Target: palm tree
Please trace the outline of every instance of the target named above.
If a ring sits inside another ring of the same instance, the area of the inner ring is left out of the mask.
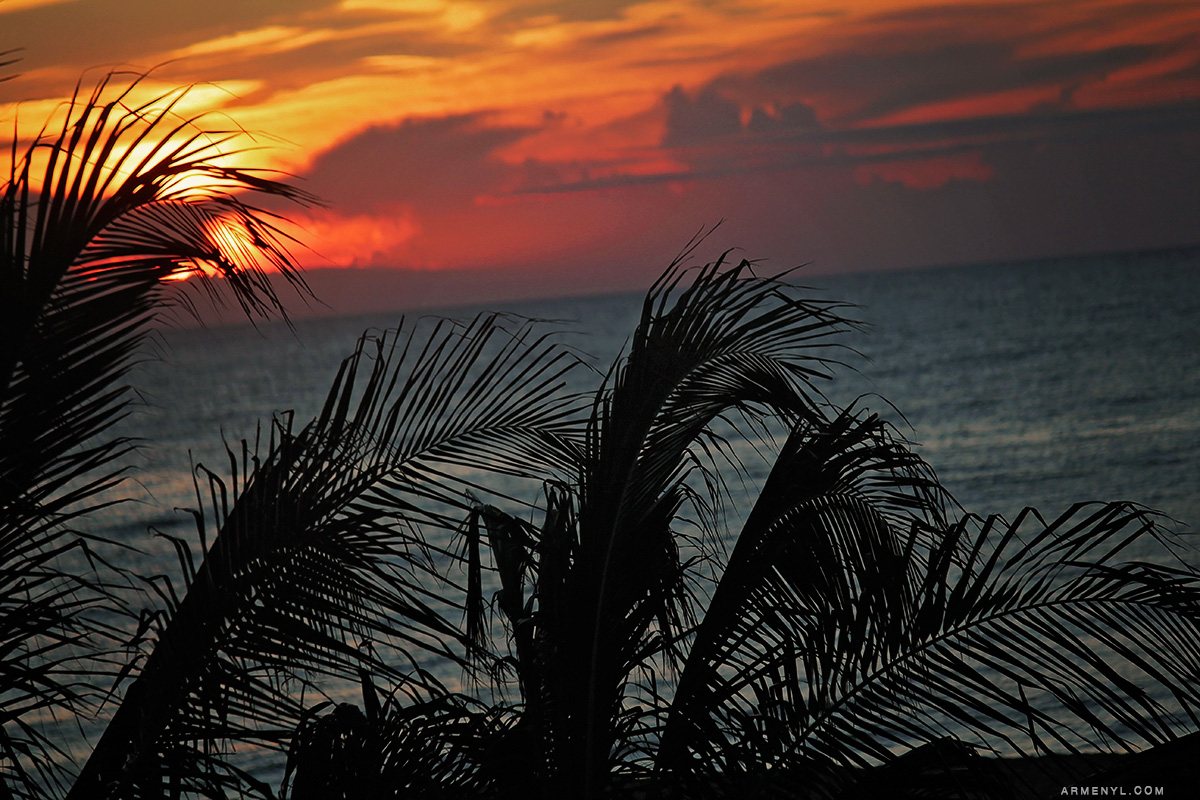
[[[0,399],[0,748],[0,784],[8,795],[35,796],[69,787],[54,762],[66,757],[32,719],[43,710],[90,717],[107,706],[96,678],[131,682],[89,761],[69,786],[70,796],[149,796],[186,791],[215,794],[232,785],[270,791],[224,758],[226,745],[286,742],[304,715],[291,690],[317,674],[367,680],[372,673],[412,687],[439,686],[431,675],[410,675],[374,653],[372,638],[390,643],[389,655],[429,652],[466,664],[462,638],[430,588],[413,578],[454,557],[413,536],[409,526],[457,525],[465,508],[452,472],[468,464],[492,472],[530,472],[531,450],[544,470],[545,454],[566,448],[561,431],[575,400],[561,392],[561,377],[578,363],[569,353],[486,316],[464,330],[446,323],[418,338],[365,338],[338,378],[322,416],[296,431],[287,417],[274,422],[261,448],[230,454],[234,473],[223,478],[201,466],[197,481],[199,539],[208,557],[194,570],[186,544],[178,541],[187,591],[182,600],[155,576],[125,576],[119,569],[77,573],[80,562],[97,564],[96,540],[72,526],[114,499],[131,441],[107,433],[128,410],[124,377],[152,320],[173,300],[191,310],[191,297],[163,291],[163,279],[189,274],[217,300],[226,289],[249,316],[284,315],[268,275],[277,270],[303,294],[308,291],[290,259],[280,218],[243,200],[247,192],[312,203],[312,196],[256,172],[221,165],[236,131],[217,131],[174,113],[184,91],[134,103],[137,82],[116,91],[112,75],[89,96],[74,95],[56,132],[43,131],[13,167],[3,193],[0,317],[4,338],[5,395]],[[162,608],[137,615],[113,578],[141,582],[158,594]],[[114,611],[141,620],[133,639],[111,618]],[[212,491],[211,516],[200,512],[203,483]]]
[[[932,472],[892,428],[858,404],[838,409],[819,390],[839,365],[838,334],[855,325],[837,303],[804,299],[780,278],[759,278],[748,261],[686,269],[695,240],[651,289],[627,349],[595,387],[579,392],[580,359],[534,322],[493,315],[364,337],[337,375],[323,410],[305,426],[283,415],[254,443],[231,447],[227,473],[197,466],[196,528],[204,560],[194,568],[189,543],[179,540],[184,592],[142,575],[161,600],[134,636],[144,647],[123,663],[118,631],[99,610],[128,610],[109,573],[68,574],[64,559],[98,552],[93,539],[71,530],[119,484],[129,442],[106,433],[127,408],[123,377],[171,274],[215,271],[250,315],[283,313],[265,271],[278,268],[303,292],[275,217],[241,199],[246,191],[311,201],[297,189],[217,161],[230,136],[173,115],[178,93],[141,105],[104,83],[90,97],[73,99],[57,134],[44,133],[14,166],[2,197],[4,394],[0,399],[0,706],[5,790],[20,797],[66,788],[30,715],[47,708],[81,714],[101,704],[94,673],[125,687],[103,735],[68,791],[69,798],[273,794],[238,758],[244,746],[290,750],[284,791],[293,797],[373,795],[598,797],[636,788],[679,797],[861,794],[881,779],[894,788],[934,763],[949,780],[974,746],[1027,753],[1155,746],[1198,727],[1200,592],[1195,569],[1124,561],[1133,544],[1171,545],[1151,512],[1123,503],[1076,507],[1049,523],[1031,510],[1012,522],[961,515]],[[737,507],[745,485],[756,497],[746,514]],[[349,689],[361,692],[362,711],[343,701]],[[757,482],[755,460],[771,465]]]
[[[829,336],[848,325],[834,306],[789,298],[780,282],[754,278],[747,263],[727,268],[708,265],[670,302],[681,275],[676,264],[650,293],[633,339],[596,394],[573,482],[552,487],[541,529],[494,509],[476,509],[490,537],[523,697],[522,722],[541,745],[532,776],[554,796],[600,796],[615,774],[643,774],[689,797],[848,790],[860,769],[946,737],[1011,753],[1121,749],[1164,743],[1199,725],[1200,583],[1194,569],[1123,561],[1132,546],[1154,540],[1168,553],[1170,542],[1150,511],[1125,503],[1079,505],[1050,523],[1028,510],[1013,522],[950,516],[954,506],[928,467],[876,416],[854,407],[842,411],[822,402],[813,384],[830,364]],[[723,528],[721,461],[743,470],[722,420],[762,425],[769,416],[791,429],[737,536]]]
[[[169,603],[151,650],[68,797],[157,797],[168,791],[218,792],[222,786],[246,787],[247,778],[226,755],[236,742],[282,748],[307,716],[297,692],[321,692],[320,678],[349,681],[385,679],[407,691],[434,695],[441,704],[449,694],[437,678],[420,667],[434,657],[467,667],[469,643],[442,594],[463,593],[443,567],[456,556],[432,540],[433,530],[456,531],[473,483],[463,468],[520,477],[534,475],[548,464],[568,462],[575,397],[561,392],[564,378],[579,362],[543,337],[531,337],[527,325],[510,333],[490,314],[463,328],[444,322],[427,331],[364,338],[340,371],[321,414],[297,432],[287,420],[276,423],[262,453],[243,446],[239,469],[225,482],[209,471],[215,505],[211,518],[197,513],[201,542],[208,524],[217,531],[182,600]],[[459,714],[441,714],[438,719],[452,723]],[[378,702],[373,689],[367,689],[366,702]]]
[[[255,171],[221,165],[229,143],[242,132],[216,130],[174,112],[186,89],[136,103],[137,81],[120,89],[111,75],[85,96],[78,87],[54,129],[44,128],[19,158],[15,141],[9,175],[0,192],[0,731],[0,781],[18,794],[36,793],[39,782],[54,781],[45,764],[55,748],[28,720],[56,709],[86,710],[91,699],[89,670],[116,671],[118,666],[81,658],[80,649],[112,646],[114,631],[94,609],[120,610],[122,601],[110,581],[87,569],[96,543],[73,529],[84,516],[111,501],[124,472],[120,459],[131,449],[129,439],[109,434],[113,424],[128,412],[129,393],[123,380],[152,321],[165,306],[164,279],[199,273],[202,285],[219,297],[218,283],[251,315],[281,315],[283,308],[266,275],[279,271],[302,293],[306,291],[287,251],[288,241],[275,215],[246,202],[247,193],[310,203],[308,194]],[[223,280],[207,281],[210,271]]]
[[[651,291],[628,348],[595,390],[575,448],[556,448],[537,525],[523,512],[475,501],[461,530],[466,580],[461,638],[476,642],[473,656],[496,681],[512,674],[520,699],[483,716],[456,692],[416,696],[380,710],[373,689],[364,692],[365,717],[344,706],[305,722],[293,753],[293,798],[315,785],[397,796],[417,785],[441,785],[447,796],[598,796],[639,786],[681,797],[869,794],[873,780],[895,789],[935,768],[954,781],[977,747],[1022,755],[1137,748],[1168,742],[1198,726],[1200,586],[1194,569],[1124,561],[1131,548],[1155,541],[1166,555],[1172,545],[1152,512],[1126,503],[1080,505],[1048,523],[1031,510],[1012,522],[961,515],[932,472],[888,424],[859,406],[838,410],[816,388],[836,364],[835,334],[851,325],[835,303],[801,300],[779,280],[754,277],[751,264],[716,262],[688,275],[680,258]],[[774,431],[785,433],[748,514],[729,507],[736,485],[750,472],[738,435],[762,441]],[[309,756],[313,739],[335,730],[371,756],[351,770]],[[417,759],[409,746],[417,720],[424,740],[438,743]],[[977,776],[969,791],[1004,788]],[[735,537],[728,520],[745,516]],[[482,575],[489,551],[491,586]],[[863,770],[890,763],[887,774]]]
[[[789,439],[743,529],[686,658],[654,759],[655,769],[693,787],[695,796],[733,785],[741,793],[810,778],[813,765],[859,768],[894,760],[895,754],[952,737],[965,744],[1011,754],[1041,755],[1162,744],[1197,726],[1199,660],[1192,644],[1200,624],[1200,584],[1193,569],[1123,561],[1132,547],[1157,539],[1166,551],[1168,543],[1153,514],[1129,503],[1079,504],[1049,523],[1028,509],[1010,524],[999,518],[940,520],[936,512],[898,513],[912,502],[879,479],[879,457],[906,459],[866,437],[873,423],[842,417],[827,431],[798,431]]]

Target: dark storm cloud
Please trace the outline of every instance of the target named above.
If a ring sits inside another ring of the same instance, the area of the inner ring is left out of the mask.
[[[866,128],[846,128],[827,132],[808,140],[832,144],[890,146],[901,156],[912,146],[928,146],[938,142],[954,141],[966,146],[1067,142],[1098,138],[1124,140],[1149,135],[1200,131],[1200,102],[1187,102],[1173,105],[1132,108],[1081,110],[1045,108],[1031,113],[996,115]]]
[[[1001,2],[987,3],[943,3],[881,11],[872,15],[871,21],[885,26],[892,31],[915,31],[927,36],[958,37],[965,28],[999,31],[1012,30],[1015,25],[1021,25],[1030,41],[1039,37],[1029,31],[1041,29],[1042,38],[1053,34],[1111,32],[1149,21],[1156,21],[1179,12],[1180,2],[1152,2],[1148,0],[1124,5],[1107,4],[1102,14],[1087,13],[1087,3],[1058,3],[1061,13],[1053,24],[1029,27],[1031,22],[1047,20],[1048,4],[1039,0],[1022,3]]]
[[[692,97],[677,85],[662,100],[665,111],[665,128],[661,142],[664,147],[676,150],[676,157],[689,163],[695,174],[727,174],[738,171],[759,171],[780,166],[780,158],[785,164],[812,163],[813,157],[804,143],[816,141],[813,135],[822,131],[823,127],[813,108],[801,102],[788,103],[777,109],[754,108],[744,125],[741,106],[721,96],[709,86]]]
[[[895,52],[843,52],[797,60],[767,69],[750,78],[726,78],[717,82],[715,89],[737,95],[745,92],[749,83],[755,95],[776,95],[781,97],[832,96],[850,99],[856,109],[839,121],[849,125],[923,105],[958,100],[1014,90],[1099,80],[1116,70],[1142,63],[1163,54],[1162,48],[1149,45],[1114,46],[1094,51],[1034,56],[1018,56],[1018,44],[1006,42],[964,42]]]
[[[810,134],[824,129],[813,107],[801,102],[793,102],[785,105],[774,114],[770,113],[761,107],[755,107],[745,128],[748,132],[754,134],[785,134],[789,133]]]
[[[1191,80],[1200,79],[1200,37],[1197,37],[1192,40],[1190,49],[1194,56],[1191,62],[1172,71],[1166,76],[1172,79]]]
[[[782,170],[819,167],[840,168],[892,163],[917,163],[932,159],[973,153],[982,155],[986,163],[1005,150],[1032,153],[1051,144],[1069,146],[1101,141],[1108,152],[1122,149],[1132,153],[1157,148],[1160,140],[1177,136],[1200,136],[1200,101],[1148,108],[1088,110],[1044,109],[1035,113],[999,115],[874,127],[829,129],[821,125],[811,108],[797,102],[772,116],[757,108],[745,126],[732,127],[729,102],[711,98],[688,105],[689,114],[671,116],[663,145],[679,146],[675,156],[689,165],[688,171],[587,178],[554,184],[544,179],[515,193],[564,192],[766,173]],[[1177,154],[1183,168],[1200,163],[1197,153],[1182,149]],[[674,91],[663,100],[668,109],[686,102]],[[1104,163],[1095,163],[1096,170],[1108,169]]]
[[[1179,5],[1146,3],[1110,9],[1103,14],[1089,14],[1070,4],[947,4],[882,12],[860,20],[833,37],[823,52],[781,63],[752,74],[730,74],[712,83],[711,88],[746,105],[768,101],[833,99],[839,110],[838,124],[855,124],[925,105],[958,101],[1018,90],[1067,88],[1098,82],[1123,69],[1197,53],[1195,33],[1169,36],[1156,43],[1118,44],[1062,47],[1062,38],[1083,37],[1100,42],[1122,39],[1122,32],[1133,26],[1164,26]]]
[[[423,119],[414,117],[394,126],[374,126],[332,147],[317,158],[304,176],[311,189],[343,214],[369,213],[394,202],[420,206],[424,210],[437,211],[472,203],[478,195],[496,191],[515,170],[493,156],[496,150],[531,133],[535,129],[514,127],[487,127],[484,115],[472,114]]]
[[[739,106],[710,90],[701,91],[694,99],[688,97],[681,86],[676,86],[662,99],[666,112],[666,130],[662,142],[667,147],[692,145],[712,139],[738,134],[742,129]]]
[[[664,96],[660,107],[666,123],[661,142],[694,180],[809,167],[851,167],[972,156],[984,159],[974,178],[983,179],[993,154],[1063,142],[1110,139],[1113,146],[1134,149],[1149,146],[1147,138],[1200,130],[1196,104],[1079,110],[1072,106],[1079,88],[1098,85],[1115,72],[1141,66],[1155,69],[1164,57],[1178,61],[1190,51],[1184,34],[1162,43],[1065,50],[1032,46],[1067,32],[1111,33],[1113,24],[1152,21],[1169,8],[1146,4],[1103,19],[1068,13],[1051,20],[1038,5],[991,4],[965,7],[945,5],[878,14],[859,24],[853,35],[833,41],[832,50],[749,73],[726,74],[688,92],[677,86]],[[878,124],[886,116],[954,101],[974,103],[975,114],[923,123]],[[612,175],[539,189],[562,191],[677,181],[685,174],[678,170],[658,174]],[[985,98],[1023,89],[1051,93],[1056,99],[1036,105],[1026,113],[991,112]],[[1178,77],[1186,78],[1196,59],[1173,68]],[[838,109],[827,118],[819,117],[812,103]],[[1181,152],[1190,164],[1198,157]]]

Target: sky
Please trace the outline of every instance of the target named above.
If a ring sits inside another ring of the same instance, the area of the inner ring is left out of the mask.
[[[625,290],[647,286],[696,231],[724,220],[700,254],[712,258],[728,247],[780,269],[806,263],[811,274],[1031,258],[1200,243],[1200,3],[1191,0],[938,3],[915,0],[243,0],[0,0],[0,50],[21,48],[13,79],[0,83],[0,140],[29,136],[81,80],[92,85],[113,68],[149,72],[147,92],[194,84],[184,109],[250,131],[256,149],[238,158],[285,171],[326,202],[323,208],[289,210],[307,246],[297,255],[339,310],[409,305]]]

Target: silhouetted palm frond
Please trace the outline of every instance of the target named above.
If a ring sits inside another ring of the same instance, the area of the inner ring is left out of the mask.
[[[629,349],[596,396],[579,483],[578,547],[564,591],[570,609],[565,618],[576,620],[583,634],[566,640],[559,671],[587,677],[566,693],[567,715],[579,729],[580,762],[565,769],[584,776],[606,770],[616,736],[612,728],[628,676],[657,652],[670,655],[667,645],[695,618],[697,602],[685,583],[687,564],[679,562],[679,513],[687,503],[693,510],[684,514],[713,540],[719,540],[721,483],[712,459],[737,459],[712,426],[719,421],[734,426],[760,412],[788,420],[811,416],[823,401],[814,381],[829,378],[836,335],[851,326],[834,303],[801,300],[781,281],[754,277],[749,261],[729,266],[722,259],[697,271],[690,286],[680,287],[686,275],[677,261],[650,292]]]
[[[44,129],[19,158],[15,142],[9,176],[0,191],[0,677],[0,740],[25,754],[0,764],[0,777],[35,792],[23,765],[38,761],[50,744],[38,738],[30,715],[81,700],[80,670],[92,669],[73,662],[77,644],[95,648],[105,631],[82,615],[96,599],[119,604],[100,581],[79,576],[89,570],[90,547],[68,526],[98,505],[123,476],[113,462],[129,450],[130,441],[107,433],[126,412],[127,391],[123,381],[149,323],[162,304],[161,279],[209,267],[222,273],[238,302],[250,312],[282,313],[280,303],[264,277],[266,268],[281,271],[302,288],[286,249],[287,240],[271,214],[246,203],[247,192],[308,201],[304,193],[252,171],[221,165],[235,132],[214,131],[173,112],[185,90],[134,105],[134,86],[115,88],[110,77],[88,95],[76,91],[55,130]]]
[[[0,50],[0,69],[16,64],[20,61],[20,57],[13,57],[14,53],[18,52],[18,49]],[[0,74],[0,82],[11,80],[17,76],[13,74]]]
[[[437,699],[447,694],[435,676],[421,670],[431,655],[466,669],[470,646],[459,621],[463,606],[452,601],[455,558],[448,539],[472,501],[470,467],[516,476],[539,475],[548,465],[568,463],[578,445],[568,439],[581,404],[561,388],[576,360],[526,324],[510,333],[491,315],[461,329],[444,321],[425,335],[366,337],[341,369],[320,415],[299,432],[278,424],[264,455],[242,455],[242,469],[229,484],[214,484],[216,535],[184,598],[171,612],[156,644],[73,789],[73,797],[152,796],[163,791],[162,776],[195,791],[212,782],[238,784],[244,777],[228,770],[223,748],[231,741],[282,745],[303,717],[297,689],[322,676],[354,681],[364,671],[391,682],[422,686]]]
[[[922,495],[937,485],[911,470],[919,464],[902,448],[884,447],[879,463],[855,462],[852,450],[823,444],[821,431],[810,442],[788,443],[747,522],[691,649],[664,731],[657,765],[700,797],[736,786],[741,790],[811,786],[814,764],[842,769],[823,779],[831,797],[853,784],[859,768],[889,762],[906,749],[947,738],[1003,753],[1038,754],[1132,748],[1165,742],[1198,725],[1200,662],[1200,578],[1183,564],[1124,563],[1131,552],[1171,553],[1151,512],[1122,503],[1077,506],[1049,524],[1029,510],[1010,525],[997,518],[946,523]],[[876,485],[868,494],[858,486],[866,476]]]
[[[302,286],[271,214],[246,204],[238,193],[249,191],[304,201],[311,199],[296,189],[245,170],[219,165],[236,133],[200,129],[197,119],[178,119],[172,110],[185,93],[177,92],[129,109],[131,86],[113,96],[105,80],[89,98],[73,97],[57,134],[43,133],[13,167],[0,203],[0,324],[4,345],[0,353],[0,376],[5,387],[0,425],[5,444],[0,469],[0,501],[6,509],[19,504],[46,516],[69,504],[46,508],[46,499],[121,452],[123,443],[110,441],[79,447],[110,426],[123,411],[121,380],[148,321],[162,301],[161,279],[181,273],[204,274],[203,264],[220,272],[240,304],[251,312],[282,313],[282,306],[265,278],[265,269],[278,270]],[[71,497],[75,503],[89,495],[83,491]]]
[[[852,324],[838,314],[839,304],[800,300],[786,283],[754,276],[750,262],[728,264],[723,258],[692,273],[681,266],[690,246],[651,291],[632,340],[597,392],[573,476],[549,484],[545,519],[540,530],[494,508],[478,508],[470,530],[486,529],[502,586],[497,602],[513,638],[524,704],[521,728],[539,748],[531,781],[545,780],[559,792],[601,792],[611,770],[626,766],[627,716],[621,710],[632,674],[675,659],[672,643],[691,628],[704,591],[691,582],[694,561],[721,549],[719,524],[725,494],[721,467],[740,468],[720,426],[756,430],[766,416],[795,420],[812,416],[823,402],[814,382],[830,376],[832,336]],[[698,530],[681,542],[681,527]]]
[[[523,701],[514,731],[533,755],[512,763],[525,775],[525,792],[594,797],[617,785],[695,797],[866,796],[878,786],[951,796],[1007,796],[1006,774],[977,760],[977,750],[1029,754],[1137,748],[1169,741],[1200,724],[1200,576],[1182,561],[1151,563],[1133,558],[1172,558],[1172,543],[1147,510],[1125,503],[1079,505],[1050,523],[1028,510],[1012,523],[962,516],[931,470],[883,420],[856,407],[841,411],[823,402],[812,381],[827,374],[829,336],[849,325],[832,305],[792,301],[779,284],[717,262],[668,302],[679,276],[674,270],[650,294],[635,338],[596,394],[575,480],[549,482],[540,526],[490,505],[476,505],[466,527],[469,549],[489,545],[499,586],[493,600],[509,639],[507,663],[517,674]],[[792,428],[727,556],[721,552],[725,469],[743,470],[733,438],[739,423],[759,435],[773,419]]]
[[[361,711],[353,704],[341,703],[322,715],[314,714],[303,722],[290,749],[283,795],[292,800],[329,800],[361,798],[478,798],[520,796],[506,793],[506,783],[523,775],[517,764],[526,756],[514,740],[516,715],[505,707],[489,706],[459,694],[444,693],[431,697],[410,689],[405,692],[393,691],[378,708]]]
[[[850,409],[830,419],[814,417],[798,422],[781,449],[738,537],[688,651],[655,756],[655,767],[678,781],[694,780],[711,791],[743,778],[744,771],[757,772],[779,767],[779,744],[771,739],[790,729],[795,719],[785,712],[795,682],[803,680],[796,663],[809,651],[837,651],[848,637],[897,635],[905,612],[915,605],[914,586],[904,577],[914,553],[903,536],[913,525],[944,528],[947,498],[933,473],[879,417]],[[798,772],[801,760],[817,755],[804,750],[788,765]],[[819,616],[825,627],[814,629]]]

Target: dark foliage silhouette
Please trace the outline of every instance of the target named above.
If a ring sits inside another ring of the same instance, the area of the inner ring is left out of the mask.
[[[525,475],[552,459],[565,460],[571,448],[563,436],[573,400],[557,392],[575,361],[542,340],[529,341],[527,327],[509,334],[487,315],[464,328],[443,322],[423,337],[366,337],[343,367],[320,416],[297,432],[285,421],[276,424],[263,454],[244,449],[240,469],[225,482],[208,472],[217,506],[197,521],[217,532],[182,600],[169,606],[151,653],[72,790],[74,796],[157,796],[173,784],[198,791],[245,778],[225,762],[226,746],[237,741],[281,745],[304,717],[296,692],[318,675],[356,682],[362,673],[446,695],[430,674],[407,675],[400,669],[426,653],[466,664],[465,638],[435,594],[439,562],[454,558],[428,540],[432,529],[455,530],[467,484],[447,471],[465,464],[494,472]],[[399,664],[377,657],[367,642],[384,642]]]
[[[754,278],[744,264],[703,268],[689,288],[671,292],[681,274],[675,269],[652,291],[630,346],[597,392],[574,482],[552,485],[540,529],[490,507],[475,510],[488,535],[501,588],[495,604],[506,620],[523,700],[521,722],[541,748],[528,780],[547,796],[600,796],[614,776],[634,777],[689,796],[852,792],[861,768],[893,761],[898,753],[965,735],[968,744],[1030,754],[1162,744],[1196,727],[1200,585],[1189,567],[1125,562],[1131,546],[1153,540],[1168,559],[1173,545],[1150,511],[1126,503],[1079,505],[1049,523],[1030,509],[1011,523],[958,514],[933,473],[883,421],[863,409],[838,410],[820,401],[812,383],[831,362],[819,347],[844,323],[826,306],[784,300],[779,282]],[[740,468],[732,438],[719,423],[765,425],[767,414],[791,429],[736,538],[725,535],[721,466]],[[1166,695],[1174,701],[1169,710],[1152,699]]]
[[[275,790],[243,767],[246,747],[287,753],[284,797],[868,797],[883,787],[917,796],[1005,796],[1007,779],[977,751],[1035,754],[1146,749],[1172,760],[1200,724],[1200,583],[1152,512],[1128,503],[1082,504],[1049,521],[1030,509],[1011,522],[963,513],[903,437],[861,401],[840,409],[821,391],[841,365],[848,310],[727,258],[693,269],[694,240],[648,292],[636,330],[611,368],[597,375],[543,323],[491,314],[365,335],[336,376],[322,411],[305,425],[281,414],[252,442],[229,445],[229,467],[196,466],[196,541],[177,540],[181,577],[131,576],[98,560],[101,546],[80,529],[120,484],[127,441],[110,433],[127,408],[126,370],[164,299],[160,280],[183,271],[220,274],[203,286],[228,291],[250,316],[283,313],[265,273],[277,268],[303,292],[277,218],[242,199],[254,193],[311,201],[293,187],[216,161],[232,136],[175,116],[176,93],[141,105],[106,82],[65,109],[61,130],[43,134],[14,166],[4,190],[0,308],[5,380],[0,409],[0,784],[8,795],[90,798],[273,796]],[[34,721],[41,712],[86,716],[100,708],[112,715],[87,761],[73,774]],[[138,614],[116,581],[140,581],[153,608]],[[1129,561],[1134,546],[1162,555],[1154,564]],[[130,641],[121,616],[142,622]]]
[[[82,712],[91,700],[87,672],[111,668],[76,656],[111,638],[112,631],[91,610],[120,603],[106,580],[79,573],[92,557],[88,539],[74,530],[87,513],[110,501],[124,470],[117,464],[132,442],[107,432],[126,412],[130,396],[123,380],[153,319],[164,306],[163,278],[207,269],[222,274],[221,286],[250,314],[279,315],[283,308],[266,278],[266,269],[280,271],[303,292],[275,216],[245,202],[246,192],[308,202],[306,194],[255,172],[219,165],[226,146],[239,132],[214,130],[173,112],[186,90],[137,103],[138,83],[119,88],[109,76],[89,95],[78,91],[62,111],[58,128],[44,130],[19,158],[15,142],[11,169],[0,194],[0,568],[0,778],[17,794],[36,791],[29,765],[41,770],[54,746],[25,720],[62,708]]]
[[[682,797],[869,796],[881,785],[960,796],[1006,796],[1007,778],[975,750],[1033,755],[1132,749],[1169,742],[1196,727],[1198,586],[1194,569],[1128,561],[1129,548],[1154,544],[1166,560],[1175,546],[1152,512],[1128,503],[1081,504],[1049,522],[1030,509],[1011,522],[962,514],[921,459],[887,423],[863,408],[837,409],[816,388],[837,364],[832,338],[849,325],[835,304],[802,301],[779,280],[754,277],[750,264],[718,262],[688,273],[678,261],[651,292],[628,348],[595,390],[575,448],[557,448],[539,508],[531,513],[475,501],[460,532],[464,598],[461,639],[490,680],[515,687],[517,700],[488,705],[509,714],[506,726],[463,725],[461,716],[425,712],[470,704],[454,692],[409,703],[427,741],[437,741],[436,774],[456,764],[455,776],[435,783],[446,796],[594,797],[637,789]],[[734,537],[733,484],[747,479],[743,440],[768,440],[781,433],[770,471]],[[329,765],[317,766],[296,749],[293,797],[307,784],[328,785]],[[409,754],[377,726],[354,728],[374,753]],[[390,797],[426,785],[410,776],[372,785]],[[342,707],[304,731],[335,729],[355,716]],[[386,754],[365,767],[372,781],[392,768]]]

